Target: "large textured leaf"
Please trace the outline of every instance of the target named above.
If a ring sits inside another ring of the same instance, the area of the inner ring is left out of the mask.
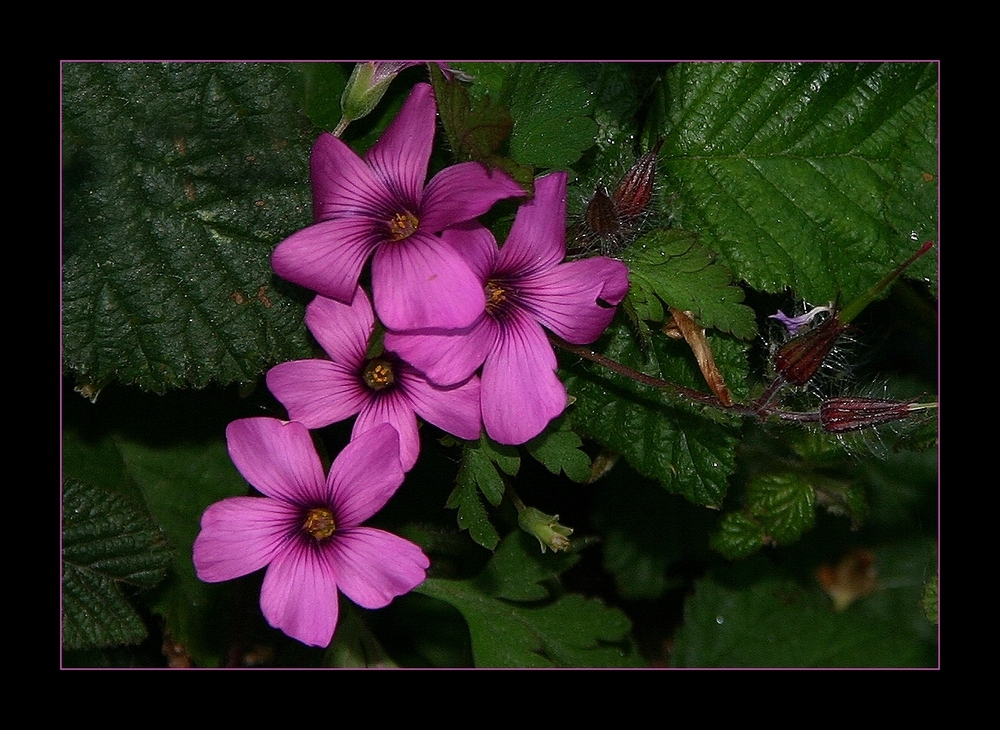
[[[273,363],[308,355],[302,305],[271,273],[269,253],[281,239],[311,221],[307,158],[315,134],[300,112],[299,74],[293,67],[275,64],[128,64],[72,63],[63,66],[64,183],[63,248],[63,327],[64,367],[96,390],[114,380],[159,392],[172,388],[251,381]]]
[[[937,239],[937,64],[911,63],[816,63],[794,64],[752,63],[675,64],[666,73],[664,144],[660,156],[664,198],[678,226],[699,233],[703,244],[720,253],[736,277],[763,291],[780,292],[790,287],[798,296],[814,302],[852,299],[908,258],[924,240]],[[936,281],[936,261],[929,256],[907,272],[907,276]]]

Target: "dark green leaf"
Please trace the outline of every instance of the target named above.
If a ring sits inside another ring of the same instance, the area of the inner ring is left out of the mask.
[[[315,134],[300,112],[302,78],[293,68],[278,64],[164,64],[70,63],[63,66],[64,189],[63,248],[63,351],[65,368],[96,389],[115,379],[161,393],[171,388],[251,381],[276,362],[309,356],[301,298],[274,277],[269,264],[271,251],[284,237],[311,222],[308,156]]]
[[[747,492],[748,508],[752,516],[758,519],[765,534],[777,544],[788,544],[798,539],[803,532],[813,526],[815,519],[815,491],[808,476],[794,474],[771,474],[757,476],[750,481]]]
[[[171,552],[164,534],[136,504],[117,495],[70,478],[63,485],[63,605],[63,646],[67,649],[80,649],[139,643],[147,636],[147,629],[131,605],[124,587],[151,588],[164,579],[171,561]]]
[[[851,301],[906,259],[926,240],[937,238],[937,65],[925,63],[680,63],[667,70],[665,143],[659,157],[666,181],[664,188],[676,225],[701,234],[700,242],[719,253],[734,275],[761,291],[778,292],[789,289],[810,302]],[[937,269],[933,257],[923,257],[905,275],[934,283]]]

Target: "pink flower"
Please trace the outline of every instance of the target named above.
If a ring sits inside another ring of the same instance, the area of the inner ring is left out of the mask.
[[[460,330],[429,330],[386,333],[385,345],[426,374],[431,381],[445,384],[461,381],[482,365],[481,399],[483,420],[488,436],[503,444],[520,444],[539,434],[567,405],[567,392],[556,374],[557,360],[542,326],[567,341],[578,344],[593,342],[603,333],[629,288],[627,267],[621,261],[600,257],[565,262],[566,173],[553,173],[536,180],[534,200],[520,206],[506,243],[499,250],[493,236],[482,226],[467,226],[459,243],[477,274],[487,300],[476,322]],[[446,231],[441,239],[453,243],[453,231]]]
[[[371,274],[374,306],[386,328],[467,327],[485,306],[482,287],[461,255],[434,234],[482,215],[499,199],[523,195],[523,189],[502,171],[491,171],[477,162],[458,163],[437,173],[425,187],[435,128],[436,109],[431,86],[417,83],[395,119],[362,159],[338,138],[325,132],[314,145],[311,161],[315,224],[293,234],[278,245],[272,256],[272,266],[279,276],[328,297],[350,303],[365,263],[373,256]]]
[[[388,349],[372,359],[367,356],[368,343],[375,326],[374,316],[367,294],[359,288],[350,306],[318,295],[307,307],[305,318],[307,327],[330,358],[284,362],[268,370],[266,378],[269,389],[287,409],[290,418],[313,430],[357,415],[352,434],[352,439],[381,423],[391,423],[400,434],[400,456],[404,470],[409,471],[416,462],[420,448],[417,416],[460,438],[474,440],[479,438],[481,427],[479,378],[474,376],[446,386],[435,385]]]
[[[338,590],[364,609],[380,608],[424,582],[429,561],[417,545],[385,531],[360,525],[384,506],[405,479],[398,457],[398,437],[391,425],[383,424],[348,444],[334,461],[327,477],[305,426],[269,418],[247,418],[230,423],[227,430],[228,451],[239,472],[265,497],[230,497],[208,507],[201,520],[201,530],[193,545],[193,560],[198,577],[205,582],[220,582],[243,576],[267,566],[259,599],[264,617],[273,627],[306,644],[323,647],[330,643],[338,620]]]

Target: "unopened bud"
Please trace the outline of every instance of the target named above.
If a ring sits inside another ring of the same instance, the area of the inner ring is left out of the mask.
[[[620,221],[613,202],[603,190],[598,189],[589,203],[586,212],[586,223],[588,228],[599,236],[614,236],[619,233]]]
[[[568,549],[570,545],[569,537],[574,529],[559,525],[559,515],[549,516],[532,507],[526,507],[518,513],[518,522],[521,528],[538,539],[543,554],[546,550],[546,546],[556,552]]]
[[[346,127],[346,123],[362,118],[371,112],[382,98],[392,80],[404,69],[415,64],[415,62],[361,62],[356,64],[342,94],[341,101],[343,120],[341,124]]]
[[[774,361],[777,372],[787,381],[795,385],[804,385],[813,377],[841,335],[848,329],[848,325],[842,325],[837,317],[833,316],[808,332],[789,341],[780,347],[775,355]]]
[[[341,98],[342,118],[334,134],[339,137],[349,123],[367,116],[377,105],[384,95],[391,81],[403,70],[422,63],[418,61],[400,62],[367,61],[357,63],[348,80]],[[452,70],[444,63],[438,62],[439,67],[448,79],[454,77],[469,80],[468,76]]]
[[[820,421],[825,431],[839,433],[862,429],[908,418],[913,412],[933,406],[929,404],[917,404],[906,402],[856,397],[839,397],[826,400],[820,406]]]
[[[570,239],[578,249],[587,249],[597,241],[603,254],[614,255],[624,247],[636,232],[638,223],[652,198],[658,153],[663,143],[661,138],[652,150],[644,154],[628,171],[611,194],[601,187],[597,188],[587,206],[584,219],[570,229]]]
[[[617,215],[624,221],[631,221],[642,215],[651,199],[655,175],[658,153],[664,141],[661,137],[652,150],[644,154],[628,172],[618,185],[612,197]]]

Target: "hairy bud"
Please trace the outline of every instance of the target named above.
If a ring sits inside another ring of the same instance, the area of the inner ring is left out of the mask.
[[[777,372],[787,381],[795,385],[804,385],[813,377],[841,335],[849,328],[841,323],[835,315],[818,326],[804,334],[796,337],[780,347],[775,355],[774,362]]]
[[[839,433],[862,429],[908,418],[916,410],[922,410],[926,405],[916,405],[911,402],[905,402],[857,397],[839,397],[826,400],[820,405],[820,421],[825,431]]]

